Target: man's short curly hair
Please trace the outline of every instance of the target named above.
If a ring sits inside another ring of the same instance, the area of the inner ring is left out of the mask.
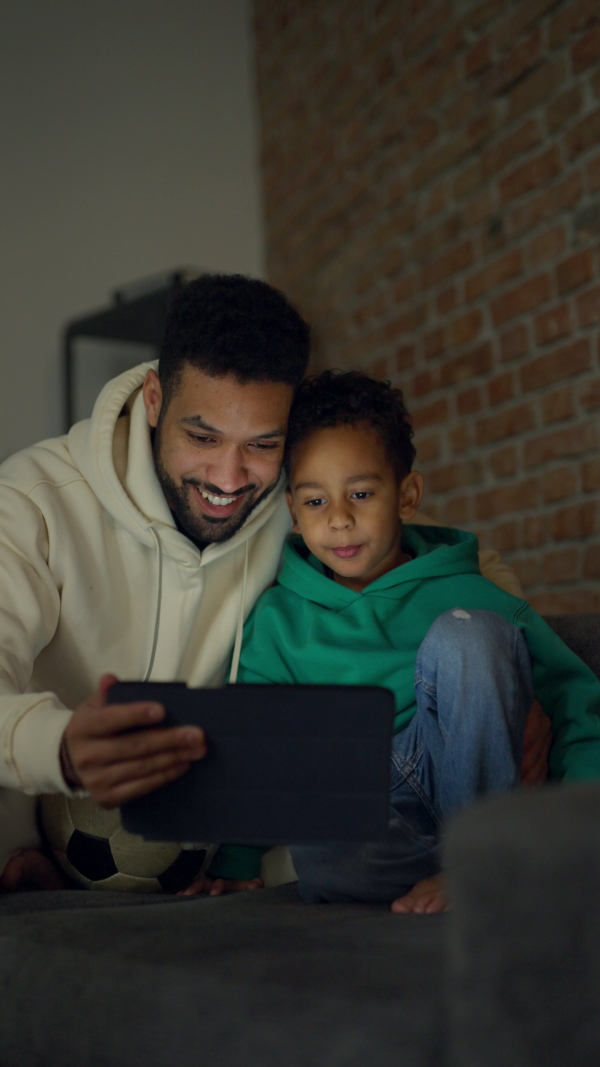
[[[398,477],[403,477],[411,471],[416,453],[412,440],[413,434],[410,417],[405,406],[402,392],[386,381],[376,380],[362,373],[328,370],[319,375],[306,378],[298,388],[292,406],[286,440],[284,467],[289,479],[291,457],[295,448],[316,430],[343,425],[367,424],[382,438],[387,455]]]
[[[300,382],[306,371],[310,348],[310,328],[281,292],[261,280],[237,274],[213,274],[207,273],[183,286],[174,296],[169,313],[159,359],[159,375],[163,396],[167,406],[180,381],[185,365],[190,364],[212,377],[235,376],[242,385],[251,382],[280,382],[294,386]]]

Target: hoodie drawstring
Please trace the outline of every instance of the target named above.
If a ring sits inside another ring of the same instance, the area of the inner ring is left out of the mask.
[[[162,581],[163,563],[162,548],[159,536],[151,525],[150,528],[155,540],[157,552],[157,590],[155,614],[154,631],[149,663],[143,680],[147,682],[150,678],[154,663],[157,648],[161,609],[162,593]]]
[[[247,539],[245,545],[243,578],[236,633],[229,679],[229,684],[235,684],[237,678],[241,653],[242,640],[244,623],[244,614],[248,568],[249,548],[249,543]]]

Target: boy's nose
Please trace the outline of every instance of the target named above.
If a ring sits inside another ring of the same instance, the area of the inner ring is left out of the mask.
[[[350,513],[342,509],[338,509],[330,515],[329,523],[330,528],[338,530],[341,529],[349,529],[353,524],[353,520]]]

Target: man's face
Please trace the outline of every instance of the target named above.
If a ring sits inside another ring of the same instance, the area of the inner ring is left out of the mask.
[[[293,386],[276,382],[253,382],[242,384],[233,376],[212,377],[186,363],[177,388],[164,411],[158,375],[149,370],[143,389],[148,423],[155,428],[154,453],[156,472],[168,503],[180,526],[193,541],[204,543],[228,540],[239,529],[256,505],[273,490],[279,478],[288,417],[293,395]]]

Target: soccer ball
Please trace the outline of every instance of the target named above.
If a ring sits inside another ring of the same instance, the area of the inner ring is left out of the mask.
[[[175,892],[184,888],[208,868],[218,845],[196,845],[192,848],[184,848],[177,842],[150,842],[123,829],[118,809],[105,810],[88,798],[73,798],[60,794],[40,796],[39,810],[42,829],[56,861],[65,873],[79,885],[92,889],[135,891],[148,893]]]

